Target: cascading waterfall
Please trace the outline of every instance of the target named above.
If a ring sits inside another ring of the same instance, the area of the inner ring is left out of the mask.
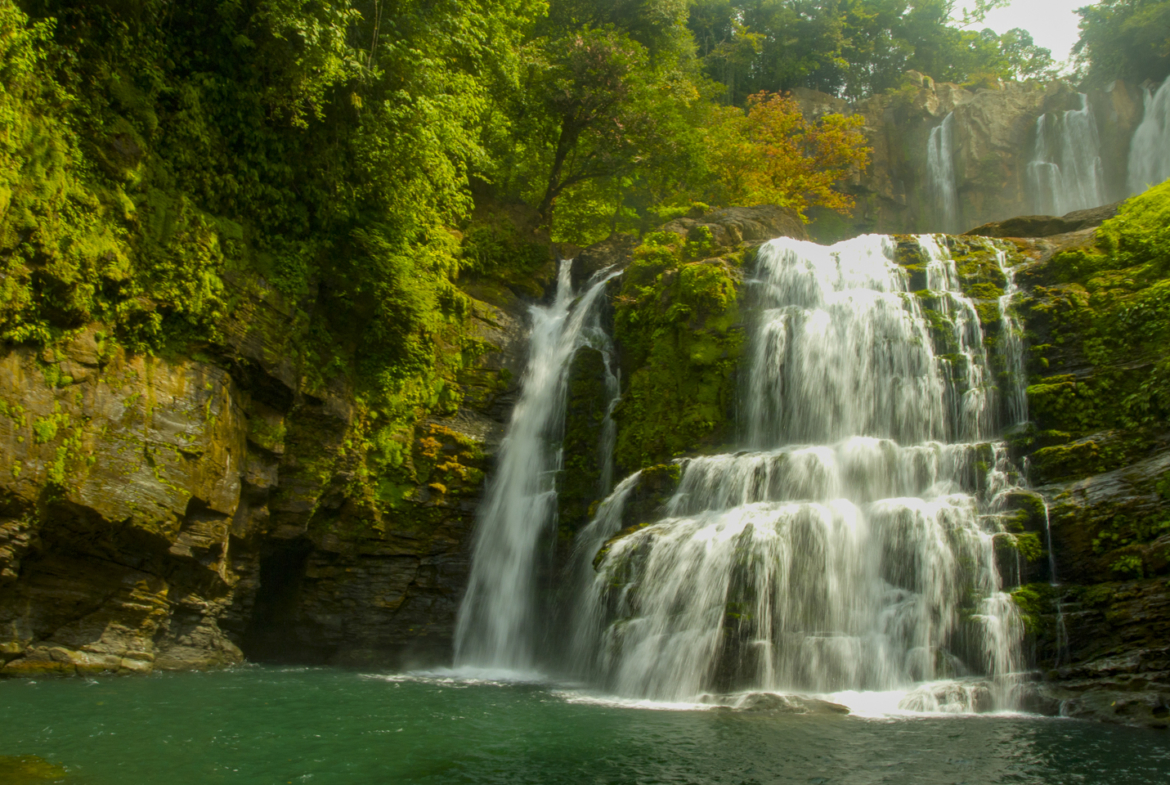
[[[998,265],[1004,272],[1006,282],[1003,295],[998,300],[1001,334],[999,343],[1005,371],[1010,381],[1005,390],[1008,420],[1009,425],[1020,425],[1026,423],[1028,419],[1027,398],[1023,381],[1026,377],[1023,341],[1024,328],[1022,324],[1011,308],[1012,301],[1019,292],[1015,279],[1015,269],[1008,266],[1006,252],[997,248],[995,252]]]
[[[1026,166],[1033,213],[1043,215],[1064,215],[1073,211],[1096,207],[1106,203],[1103,169],[1097,125],[1085,94],[1080,94],[1081,106],[1079,110],[1043,115],[1037,120],[1036,137],[1032,161]]]
[[[1011,706],[1012,675],[1020,669],[1021,623],[1013,602],[1003,591],[994,553],[1002,501],[1013,484],[1005,447],[994,439],[999,409],[976,307],[960,291],[955,263],[932,237],[919,238],[927,291],[910,294],[908,272],[896,263],[893,240],[870,235],[829,248],[782,238],[761,247],[753,289],[758,303],[743,403],[748,450],[681,461],[681,478],[659,521],[616,537],[636,475],[622,483],[578,539],[580,557],[588,563],[610,537],[578,610],[575,637],[580,673],[620,695],[661,700],[694,700],[709,692],[760,690],[788,692],[903,691],[902,707],[911,710],[965,710]],[[1000,331],[1016,335],[1005,343],[1004,365],[1014,387],[1023,383],[1016,371],[1019,331],[1004,299]],[[1013,423],[1026,415],[1016,391],[1009,391],[1006,408]],[[922,302],[945,318],[931,325]],[[971,675],[985,680],[948,681]]]
[[[1143,119],[1135,133],[1131,143],[1128,170],[1128,185],[1130,193],[1138,193],[1153,185],[1159,184],[1170,178],[1170,78],[1168,78],[1154,94],[1146,88],[1144,104],[1145,108]]]
[[[570,261],[561,262],[555,301],[548,307],[534,307],[528,365],[521,383],[521,395],[501,448],[498,469],[489,486],[476,531],[470,582],[458,615],[456,635],[456,665],[527,672],[534,667],[537,609],[535,580],[540,562],[539,546],[555,521],[557,495],[554,481],[563,464],[559,447],[563,435],[568,373],[573,356],[584,345],[603,352],[611,397],[617,396],[617,379],[612,370],[612,342],[600,326],[598,308],[605,285],[616,273],[600,274],[579,299],[573,293]],[[602,434],[604,493],[612,476],[612,400],[610,401]]]
[[[940,125],[931,130],[928,142],[927,169],[929,194],[936,211],[933,230],[946,233],[956,233],[962,230],[959,224],[959,206],[954,165],[953,131],[954,119],[953,113],[949,113]]]

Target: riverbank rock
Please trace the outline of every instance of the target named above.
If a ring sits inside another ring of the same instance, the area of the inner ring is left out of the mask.
[[[753,714],[796,715],[820,715],[824,716],[847,715],[851,712],[847,707],[823,699],[807,696],[770,693],[747,693],[741,694],[704,696],[701,702],[711,704],[718,709]]]
[[[1107,220],[1116,216],[1120,203],[1090,209],[1072,212],[1062,217],[1048,216],[1022,216],[981,226],[964,233],[969,236],[979,236],[997,238],[1042,238],[1069,234],[1099,226]]]

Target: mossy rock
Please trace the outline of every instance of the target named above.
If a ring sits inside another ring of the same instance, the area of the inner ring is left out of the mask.
[[[602,457],[599,453],[599,441],[609,402],[609,394],[606,388],[606,369],[604,357],[600,351],[586,347],[579,350],[571,363],[569,370],[563,448],[563,466],[557,477],[558,526],[563,539],[570,539],[588,523],[593,509],[601,494]]]
[[[719,258],[686,263],[687,251],[677,234],[648,235],[647,242],[635,250],[635,261],[625,275],[615,308],[615,337],[623,357],[622,378],[625,383],[621,401],[614,415],[619,427],[615,463],[627,472],[666,462],[678,456],[723,444],[730,438],[729,415],[735,396],[735,375],[746,343],[739,310],[739,269]]]

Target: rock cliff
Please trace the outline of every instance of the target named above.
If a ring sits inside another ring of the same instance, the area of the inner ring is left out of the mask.
[[[1012,240],[1028,261],[1017,276],[1024,295],[1020,305],[1027,330],[1030,427],[1014,437],[1018,451],[1029,460],[1032,483],[1048,502],[1048,522],[1056,575],[1025,585],[1015,594],[1028,622],[1033,661],[1044,673],[1041,695],[1067,715],[1165,727],[1170,720],[1170,435],[1170,365],[1165,348],[1170,335],[1170,273],[1165,248],[1170,186],[1162,185],[1123,205],[1120,214],[1102,224],[1071,231],[1085,216],[1069,216],[1054,225],[1051,237]]]
[[[320,385],[296,347],[304,323],[295,309],[258,280],[234,279],[233,309],[223,323],[220,341],[196,353],[163,358],[129,353],[95,324],[44,350],[8,348],[0,363],[0,674],[138,672],[223,666],[243,659],[391,663],[447,657],[456,611],[468,570],[467,545],[485,472],[503,429],[525,356],[524,303],[504,286],[472,283],[467,288],[498,304],[473,299],[466,332],[478,347],[474,361],[458,373],[463,405],[443,416],[426,416],[412,428],[399,469],[370,477],[361,442],[367,419],[343,381]]]
[[[930,191],[927,150],[931,132],[953,113],[952,147],[954,186],[957,197],[957,227],[962,229],[1038,212],[1027,168],[1035,153],[1038,119],[1080,109],[1080,96],[1070,84],[1061,81],[995,84],[992,88],[964,89],[910,71],[902,88],[852,104],[816,91],[800,89],[793,92],[807,118],[832,113],[863,116],[866,136],[873,151],[870,168],[856,175],[846,188],[856,199],[857,206],[849,218],[814,211],[813,233],[820,239],[833,240],[865,232],[946,231],[936,196]],[[1101,203],[1118,201],[1128,195],[1126,178],[1130,141],[1143,115],[1141,90],[1121,81],[1087,94],[1099,141],[1103,182]]]
[[[309,320],[301,308],[255,277],[228,276],[230,308],[213,340],[186,352],[157,356],[131,353],[100,323],[74,329],[44,349],[6,347],[0,362],[0,674],[8,676],[199,669],[251,660],[403,666],[449,660],[456,613],[468,575],[470,542],[483,485],[515,400],[526,357],[528,304],[552,289],[555,266],[550,259],[529,275],[512,277],[507,269],[461,281],[471,307],[453,342],[467,358],[448,380],[457,404],[424,412],[397,447],[398,461],[375,461],[371,413],[340,374],[324,382],[304,344]],[[661,237],[701,260],[694,268],[719,272],[709,283],[722,291],[748,248],[778,234],[804,232],[788,211],[766,207],[728,210],[674,222]],[[598,413],[595,358],[582,351],[575,371],[570,433],[583,432],[579,452],[594,451]],[[566,526],[580,525],[596,498],[596,460],[589,454],[574,488],[562,477]],[[619,238],[584,252],[575,267],[578,278],[610,264],[629,264],[635,243]],[[499,245],[499,228],[514,219],[494,212],[466,233],[469,249]],[[733,357],[697,358],[698,367],[718,359],[721,377],[732,378]],[[735,319],[721,318],[714,334],[735,333]]]

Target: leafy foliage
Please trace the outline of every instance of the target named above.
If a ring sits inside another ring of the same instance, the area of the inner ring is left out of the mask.
[[[973,83],[999,79],[1038,77],[1052,70],[1051,52],[1036,46],[1026,31],[1013,30],[1000,37],[990,30],[963,29],[981,22],[987,11],[1001,2],[979,3],[960,20],[954,20],[957,4],[951,0],[834,0],[814,4],[797,0],[697,0],[690,22],[709,74],[727,86],[729,102],[740,105],[758,91],[783,92],[800,86],[855,99],[895,88],[906,70],[918,70],[944,82]]]
[[[1097,3],[1079,8],[1081,36],[1074,50],[1087,70],[1087,78],[1091,83],[1101,85],[1116,79],[1125,79],[1138,84],[1149,78],[1160,82],[1170,74],[1170,0],[1102,0]]]
[[[9,342],[44,342],[91,321],[107,321],[127,348],[158,353],[212,342],[231,303],[228,276],[258,277],[278,286],[311,318],[301,349],[311,378],[352,375],[364,400],[400,421],[410,421],[418,407],[448,406],[445,381],[461,356],[448,350],[467,313],[466,300],[454,286],[463,254],[447,227],[464,219],[470,209],[469,174],[485,165],[484,121],[493,93],[519,74],[519,39],[543,6],[538,2],[351,2],[347,0],[232,0],[215,4],[184,4],[161,0],[86,3],[72,0],[34,0],[25,4],[31,20],[9,0],[0,1],[0,109],[7,122],[0,155],[0,189],[7,207],[0,222],[0,337]]]
[[[732,204],[776,204],[793,208],[802,216],[808,207],[818,205],[845,212],[853,206],[851,198],[832,187],[848,176],[854,168],[865,168],[870,151],[861,132],[862,118],[828,115],[818,123],[807,122],[794,99],[773,94],[761,93],[748,98],[749,109],[746,114],[732,107],[718,114],[720,122],[712,129],[709,142],[725,200]]]

